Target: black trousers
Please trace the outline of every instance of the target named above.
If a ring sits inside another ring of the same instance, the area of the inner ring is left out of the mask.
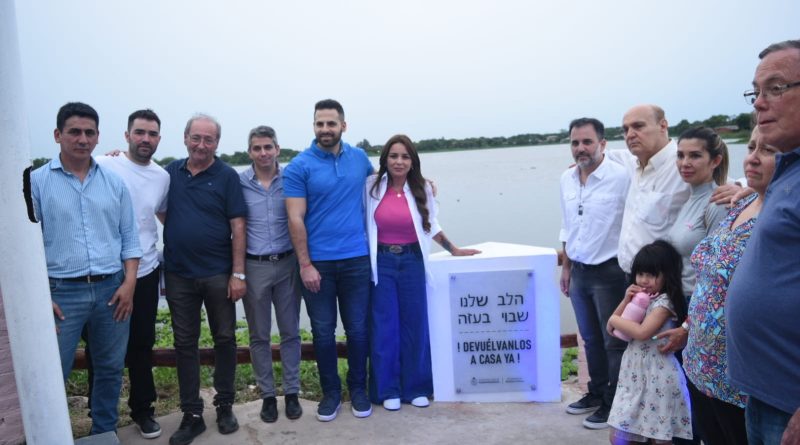
[[[702,431],[704,445],[747,445],[747,438],[745,416],[745,409],[712,397],[708,397],[700,391],[687,379],[687,384],[693,405],[692,410],[693,419]]]
[[[130,384],[128,405],[131,411],[131,417],[135,419],[142,416],[154,416],[154,409],[153,404],[157,398],[152,372],[152,350],[155,343],[155,326],[159,294],[160,268],[157,267],[154,271],[147,275],[137,279],[133,300],[133,307],[130,324],[130,332],[125,361],[129,371],[129,378]],[[93,371],[90,356],[90,347],[91,339],[87,338],[85,329],[83,337],[86,342],[87,367],[89,379],[89,393],[91,396]],[[91,410],[91,399],[89,399],[89,407]]]
[[[691,440],[675,437],[673,439],[673,444],[678,445],[700,445],[701,440],[705,441],[705,436],[697,419],[697,408],[694,394],[690,389],[689,393],[691,406],[691,420],[693,436]],[[681,370],[684,374],[685,379],[688,387],[692,385],[685,373],[682,366],[683,364],[683,359],[682,355],[683,349],[674,352],[678,361],[681,365]]]

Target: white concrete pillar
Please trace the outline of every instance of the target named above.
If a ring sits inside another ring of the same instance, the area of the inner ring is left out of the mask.
[[[0,281],[14,368],[27,444],[69,444],[73,441],[56,338],[40,224],[29,222],[23,195],[22,172],[30,164],[29,139],[24,105],[14,0],[1,0],[0,5],[0,160],[0,259]],[[47,110],[55,116],[56,110]]]

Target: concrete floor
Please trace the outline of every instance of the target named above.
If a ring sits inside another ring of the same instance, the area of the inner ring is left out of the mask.
[[[284,417],[282,396],[278,401],[280,419],[276,423],[268,424],[260,420],[261,401],[234,406],[234,410],[241,427],[236,433],[225,436],[219,434],[216,427],[214,410],[207,407],[204,418],[208,429],[194,441],[193,445],[304,444],[347,445],[441,444],[465,445],[512,444],[562,444],[599,445],[608,443],[608,430],[593,431],[584,428],[581,423],[584,417],[565,414],[566,405],[582,396],[576,382],[562,384],[562,403],[433,403],[427,408],[417,408],[405,404],[400,411],[390,412],[377,405],[373,405],[373,413],[369,418],[359,419],[351,415],[349,403],[344,403],[338,417],[334,421],[325,423],[317,421],[315,415],[317,402],[301,400],[304,412],[300,419],[292,421]],[[169,437],[177,428],[181,419],[181,413],[174,413],[158,419],[163,431],[161,437],[150,441],[142,438],[134,425],[119,429],[119,438],[122,444],[142,444],[153,445],[168,444]]]

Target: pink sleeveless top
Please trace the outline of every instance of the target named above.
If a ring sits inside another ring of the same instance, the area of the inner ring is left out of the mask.
[[[404,193],[398,193],[391,188],[387,188],[387,191],[376,209],[374,216],[378,232],[378,243],[383,244],[410,244],[418,241],[415,230],[409,207]]]

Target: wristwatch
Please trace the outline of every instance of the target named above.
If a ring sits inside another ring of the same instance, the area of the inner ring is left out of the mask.
[[[246,275],[243,273],[232,273],[232,276],[242,281],[245,281],[246,279]]]

